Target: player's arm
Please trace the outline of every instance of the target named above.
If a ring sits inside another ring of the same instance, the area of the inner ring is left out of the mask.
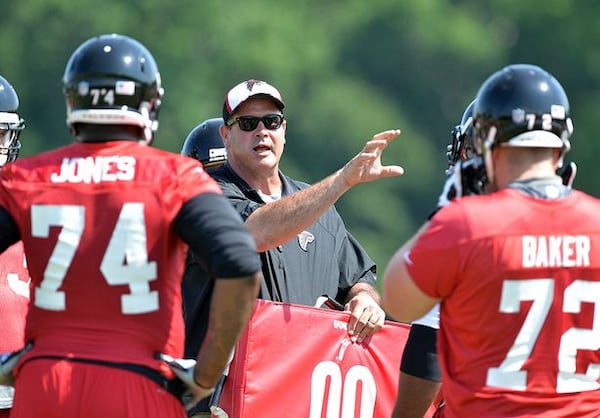
[[[423,418],[426,413],[432,404],[439,405],[436,401],[441,387],[441,383],[413,376],[400,371],[398,386],[398,391],[392,415],[392,418]]]
[[[20,240],[20,232],[17,225],[15,221],[9,213],[4,207],[0,206],[0,253],[2,252],[12,245]]]
[[[438,304],[424,316],[412,322],[408,337],[403,352],[400,368],[401,372],[414,377],[437,383],[441,381],[441,374],[438,362],[437,353],[437,336],[439,327],[440,305]]]
[[[422,418],[437,396],[441,386],[441,374],[437,354],[437,338],[438,328],[413,322],[402,355],[396,400],[392,418]]]
[[[255,244],[238,214],[222,195],[206,193],[195,197],[185,204],[176,218],[175,226],[184,241],[188,243],[195,255],[200,258],[212,277],[216,278],[211,301],[211,308],[207,334],[198,353],[194,379],[197,385],[208,388],[213,387],[220,377],[228,361],[230,354],[249,318],[257,296],[260,282],[262,278],[260,261]]]
[[[383,280],[383,307],[386,312],[397,321],[409,323],[425,315],[439,300],[431,297],[424,293],[414,282],[407,268],[407,263],[410,263],[410,251],[414,244],[427,228],[430,222],[426,222],[413,237],[400,248],[392,257],[384,273]]]
[[[392,418],[409,418],[422,417],[433,401],[440,390],[440,375],[436,349],[437,329],[430,326],[413,324],[403,354],[400,368],[399,381],[394,410]],[[384,308],[394,318],[403,322],[410,322],[421,317],[439,301],[429,297],[416,286],[406,268],[406,250],[412,246],[410,242],[398,251],[392,259],[384,275]]]

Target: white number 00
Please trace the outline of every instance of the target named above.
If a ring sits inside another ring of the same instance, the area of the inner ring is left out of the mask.
[[[537,279],[533,280],[504,280],[500,305],[500,312],[511,313],[519,312],[522,301],[528,300],[533,302],[520,331],[502,363],[496,368],[488,369],[486,385],[496,387],[504,387],[522,391],[526,389],[527,381],[527,373],[521,369],[525,361],[529,358],[552,304],[554,284],[553,279]],[[558,371],[556,391],[560,393],[568,393],[595,390],[599,388],[600,364],[589,364],[585,374],[575,373],[577,350],[600,350],[600,312],[599,305],[600,283],[581,280],[576,280],[565,289],[563,311],[569,313],[580,313],[582,302],[594,303],[592,329],[571,328],[562,334],[558,354]]]
[[[157,276],[156,262],[148,262],[144,208],[142,203],[125,203],[122,208],[100,266],[100,270],[109,285],[128,285],[130,293],[121,296],[121,309],[123,314],[136,314],[156,311],[158,307],[158,291],[150,291],[149,282],[155,280]],[[48,238],[51,225],[61,227],[58,239],[44,272],[42,281],[35,289],[35,305],[46,310],[62,311],[66,309],[65,292],[57,290],[62,286],[67,271],[79,246],[85,223],[85,207],[76,205],[33,205],[31,209],[33,237]],[[78,277],[73,280],[85,280],[85,277]]]
[[[327,405],[326,418],[355,418],[356,401],[360,395],[361,403],[359,418],[372,418],[374,413],[376,393],[377,393],[375,381],[370,371],[366,366],[354,365],[348,370],[344,378],[338,364],[331,361],[321,361],[313,370],[311,381],[311,394],[309,418],[321,417],[323,409],[326,390],[326,381],[330,379],[329,395]],[[361,394],[357,391],[359,382],[363,384]]]

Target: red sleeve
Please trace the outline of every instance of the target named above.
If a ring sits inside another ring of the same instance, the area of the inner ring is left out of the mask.
[[[437,212],[432,219],[428,228],[419,238],[406,256],[406,266],[409,273],[418,287],[429,296],[436,298],[443,298],[449,295],[455,286],[458,274],[461,269],[461,243],[468,241],[468,223],[459,205],[451,204]]]
[[[178,187],[179,192],[184,202],[201,193],[213,193],[222,194],[221,189],[215,180],[210,177],[199,162],[192,158],[182,156],[177,160],[176,164]]]

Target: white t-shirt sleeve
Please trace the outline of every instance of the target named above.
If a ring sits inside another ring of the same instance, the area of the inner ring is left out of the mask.
[[[414,324],[418,324],[430,327],[435,329],[439,329],[439,304],[436,304],[429,312],[422,317],[412,322]]]

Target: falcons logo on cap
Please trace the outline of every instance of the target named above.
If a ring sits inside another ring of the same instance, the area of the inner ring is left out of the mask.
[[[307,231],[303,231],[297,236],[300,247],[303,251],[307,252],[308,244],[314,241],[315,238],[313,234]]]
[[[254,86],[254,85],[258,84],[262,84],[263,83],[259,80],[251,79],[246,82],[246,86],[249,91],[253,91],[252,90]]]

